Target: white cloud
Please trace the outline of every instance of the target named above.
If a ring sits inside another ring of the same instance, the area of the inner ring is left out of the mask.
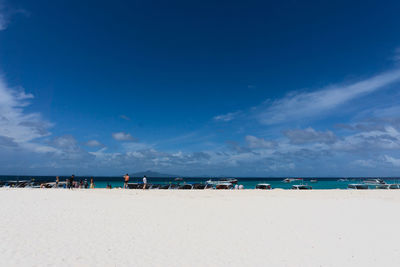
[[[250,148],[273,148],[275,145],[275,143],[271,141],[266,141],[265,139],[256,137],[251,135],[247,135],[245,138],[246,143],[247,143]]]
[[[323,115],[336,109],[342,105],[347,103],[353,100],[383,89],[389,85],[400,81],[400,69],[396,69],[347,85],[336,85],[327,87],[311,92],[291,92],[281,99],[271,100],[267,100],[258,106],[252,108],[246,112],[238,111],[216,116],[212,119],[216,121],[221,121],[228,122],[233,120],[242,119],[248,121],[256,118],[261,124],[272,125],[294,122],[301,120],[311,120]]]
[[[131,134],[123,132],[119,132],[115,133],[112,133],[112,136],[115,140],[120,141],[133,141],[135,140],[133,136]]]
[[[352,135],[347,136],[332,145],[332,149],[343,151],[352,151],[357,152],[368,151],[389,150],[395,150],[400,149],[400,133],[394,128],[390,126],[386,126],[383,130],[376,130],[365,132],[363,132]]]
[[[216,121],[220,121],[227,122],[234,120],[240,113],[239,111],[237,112],[227,113],[227,114],[215,116],[213,119]]]
[[[1,146],[6,147],[17,147],[18,145],[12,138],[3,136],[0,136],[0,148]]]
[[[151,147],[153,146],[148,144],[136,142],[124,142],[122,146],[123,151],[129,152],[134,151],[149,149],[153,148]]]
[[[376,167],[376,163],[375,162],[371,160],[367,160],[359,159],[360,160],[356,160],[352,162],[352,164],[363,167],[373,168]]]
[[[312,92],[300,93],[292,93],[281,99],[275,100],[271,104],[267,103],[255,109],[259,113],[258,115],[260,122],[267,125],[271,125],[316,117],[354,99],[381,89],[392,83],[400,81],[400,70],[396,69],[396,70],[386,72],[368,79],[344,86],[335,86]]]
[[[24,15],[25,16],[29,16],[30,14],[27,10],[23,9],[17,9],[13,7],[9,3],[5,4],[6,0],[0,0],[0,31],[7,29],[8,26],[12,17],[18,14]],[[8,2],[12,3],[9,1],[8,1]]]
[[[99,147],[103,146],[103,144],[96,140],[90,140],[86,142],[85,141],[84,145],[90,147]]]
[[[375,109],[371,112],[374,117],[389,118],[395,117],[399,117],[400,115],[400,105],[392,105],[389,107],[379,109]]]
[[[49,143],[52,147],[57,149],[57,151],[53,154],[54,158],[52,159],[65,160],[69,160],[71,161],[78,160],[75,162],[76,164],[79,160],[81,164],[83,160],[87,160],[92,158],[93,156],[79,146],[78,141],[71,135],[64,135],[62,136],[58,136],[52,139]]]
[[[44,137],[49,135],[48,129],[51,125],[49,122],[45,121],[39,113],[26,113],[23,108],[29,105],[29,100],[34,98],[32,94],[27,94],[21,89],[16,89],[8,87],[3,78],[0,78],[0,136],[8,138],[19,144],[27,143],[38,138]]]
[[[294,144],[319,143],[328,143],[326,144],[334,143],[337,139],[336,135],[333,132],[329,131],[323,132],[317,131],[310,127],[309,127],[305,129],[300,129],[288,130],[284,132],[285,136],[289,138],[290,142]]]
[[[383,157],[385,161],[391,164],[396,167],[400,167],[400,159],[396,158],[386,155],[383,156],[385,157]]]

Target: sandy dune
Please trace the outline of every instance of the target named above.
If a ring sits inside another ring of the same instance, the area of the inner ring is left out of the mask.
[[[399,213],[400,191],[351,191],[347,190],[305,191],[285,191],[281,190],[263,191],[250,190],[238,191],[168,191],[114,190],[99,189],[93,190],[23,189],[0,189],[0,244],[1,266],[400,266],[400,217]]]

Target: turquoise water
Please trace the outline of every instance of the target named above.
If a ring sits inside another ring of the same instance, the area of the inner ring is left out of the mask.
[[[294,185],[303,184],[307,184],[313,187],[313,189],[347,189],[349,183],[358,183],[358,181],[338,182],[337,180],[333,181],[329,180],[319,180],[318,182],[314,183],[307,181],[297,181],[290,183],[286,183],[282,182],[283,179],[279,180],[263,179],[253,179],[249,180],[245,178],[242,179],[238,178],[238,184],[243,185],[245,189],[255,189],[256,185],[260,183],[266,183],[270,184],[272,188],[290,189]],[[106,188],[107,184],[111,184],[113,188],[116,187],[122,187],[124,182],[106,181],[95,181],[96,188]],[[148,183],[155,184],[161,184],[178,183],[172,180],[171,181],[167,180],[159,179],[160,178],[154,179],[148,178]],[[208,179],[186,179],[179,184],[183,184],[185,182],[190,184],[199,183],[205,183]],[[137,183],[141,183],[143,179],[134,179],[129,182]]]
[[[260,183],[266,183],[270,184],[272,188],[290,189],[294,184],[306,184],[311,186],[315,189],[347,189],[348,184],[362,182],[365,178],[349,178],[348,181],[337,181],[341,178],[305,178],[301,181],[296,181],[289,183],[284,183],[282,180],[286,177],[278,178],[250,178],[236,178],[239,184],[243,185],[245,189],[255,189],[255,186]],[[123,177],[94,177],[95,187],[98,188],[106,188],[107,184],[109,184],[114,188],[123,186]],[[0,176],[0,181],[15,180],[29,180],[34,179],[38,182],[55,182],[55,176]],[[148,177],[147,179],[149,184],[167,184],[172,183],[177,184],[178,182],[174,181],[174,178],[156,178]],[[193,184],[194,183],[204,183],[211,178],[196,178],[190,177],[188,178],[183,178],[183,181],[179,182],[180,184],[187,183]],[[400,178],[380,178],[389,183],[399,183]],[[129,183],[142,183],[142,178],[131,178]],[[90,177],[75,177],[75,181],[86,180],[90,181]],[[319,182],[311,182],[310,179],[317,179]],[[60,177],[60,181],[65,181],[66,177]],[[215,181],[219,179],[211,179]]]

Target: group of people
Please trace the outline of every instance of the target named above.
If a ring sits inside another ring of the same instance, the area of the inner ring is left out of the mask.
[[[235,190],[241,190],[245,188],[243,187],[245,186],[236,184],[234,187]]]
[[[75,181],[75,177],[73,174],[71,177],[66,179],[66,188],[72,189],[75,188],[85,188],[85,189],[89,188],[89,184],[87,179],[82,180],[81,178],[79,182],[77,181]],[[90,179],[90,188],[95,188],[94,180],[92,176]],[[56,178],[56,187],[58,187],[60,181],[58,175]]]
[[[130,178],[128,174],[124,175],[124,184],[123,188],[126,189],[128,189],[128,185],[129,181]],[[147,183],[147,178],[144,174],[143,181],[143,189],[146,189]]]
[[[65,187],[69,189],[78,188],[82,188],[86,189],[90,187],[91,188],[95,188],[94,179],[92,176],[90,179],[90,186],[87,179],[82,180],[81,178],[79,182],[75,180],[75,176],[71,174],[71,177],[66,179]],[[128,189],[128,185],[130,178],[128,174],[127,174],[123,176],[124,180],[124,184],[123,188]],[[147,178],[145,175],[142,180],[143,180],[143,189],[146,189],[147,183]],[[56,178],[55,184],[56,182],[56,188],[60,187],[59,186],[60,180],[58,175]],[[108,183],[106,188],[111,188],[113,187],[109,184]]]

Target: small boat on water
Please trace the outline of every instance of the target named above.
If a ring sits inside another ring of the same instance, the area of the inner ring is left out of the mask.
[[[26,180],[20,180],[22,181],[16,180],[18,181],[4,181],[4,185],[3,183],[2,187],[13,188],[24,188],[32,181]]]
[[[348,187],[348,189],[364,190],[370,189],[369,188],[367,184],[366,184],[349,184]]]
[[[176,189],[180,186],[177,184],[162,184],[164,185],[160,185],[159,189],[167,190],[170,189]]]
[[[128,189],[143,189],[144,185],[143,183],[128,183]],[[161,185],[146,184],[145,189],[151,189],[154,185],[155,187],[153,189],[159,188],[160,186]]]
[[[184,185],[180,185],[178,188],[178,189],[183,190],[189,190],[193,189],[193,185],[191,184],[182,184]]]
[[[0,183],[0,187],[6,188],[10,188],[14,186],[15,185],[11,182],[9,181],[3,181],[1,182]]]
[[[292,190],[312,190],[312,187],[308,185],[293,185],[292,188]]]
[[[368,184],[368,187],[374,189],[400,189],[400,185],[398,184],[375,184],[377,185],[373,184]]]
[[[219,179],[214,181],[210,179],[211,180],[206,181],[207,184],[212,184],[216,185],[222,183],[226,183],[237,184],[238,182],[238,180],[233,178],[221,178],[223,179]]]
[[[317,183],[319,181],[316,179],[311,179],[310,182],[313,183]]]
[[[59,181],[58,186],[56,186],[56,182],[52,182],[44,183],[41,184],[33,182],[26,187],[37,188],[65,188],[66,186],[66,182],[60,182]]]
[[[139,189],[139,183],[129,183],[127,184],[128,188],[129,189]],[[143,187],[144,186],[140,187],[143,188]]]
[[[271,189],[271,185],[270,184],[262,183],[261,184],[257,184],[255,188],[257,189],[266,190]]]
[[[169,189],[178,189],[179,187],[179,185],[177,184],[170,184],[168,188]]]
[[[303,179],[297,178],[287,178],[282,181],[285,183],[290,183],[295,181],[299,181]]]
[[[350,181],[346,178],[342,178],[337,180],[337,181],[341,182],[345,182]]]
[[[400,189],[400,185],[398,184],[388,184],[388,189]]]
[[[371,185],[378,184],[385,184],[387,183],[383,180],[378,178],[374,179],[368,179],[364,180],[364,183],[367,184],[373,184]]]
[[[369,185],[369,188],[376,189],[389,189],[389,185],[387,184],[377,184],[375,185]]]
[[[206,184],[196,183],[198,184],[193,184],[193,189],[201,190],[206,189],[212,189],[212,185],[210,184]]]

